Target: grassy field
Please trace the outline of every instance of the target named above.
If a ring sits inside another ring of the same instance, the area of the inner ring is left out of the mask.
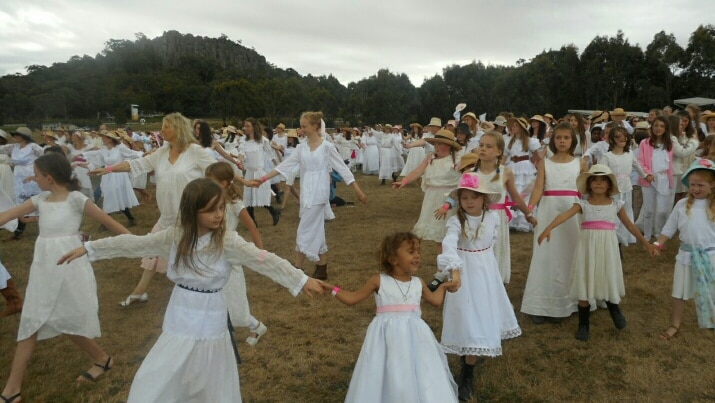
[[[715,401],[715,337],[712,331],[698,329],[693,304],[688,305],[681,334],[670,342],[657,337],[669,324],[671,281],[677,242],[671,242],[660,258],[651,258],[637,245],[625,249],[624,266],[627,294],[621,307],[629,322],[625,330],[616,331],[606,310],[601,309],[592,315],[591,338],[586,344],[573,339],[577,324],[575,315],[559,324],[534,325],[527,317],[517,313],[524,335],[504,343],[504,356],[482,360],[476,382],[477,397],[482,401]],[[242,342],[239,348],[244,362],[239,368],[243,399],[248,402],[338,402],[344,399],[367,327],[376,309],[371,300],[349,308],[328,296],[312,300],[303,295],[293,299],[288,291],[257,274],[246,271],[251,312],[270,329],[254,348]],[[116,259],[95,264],[103,335],[98,341],[115,359],[115,368],[94,383],[78,386],[73,380],[92,364],[67,338],[59,337],[39,343],[23,386],[23,397],[30,402],[125,402],[133,376],[159,334],[172,284],[162,275],[156,277],[150,289],[150,302],[126,308],[117,305],[132,289],[141,273],[137,259]],[[419,213],[423,193],[414,185],[401,191],[391,191],[388,186],[380,186],[376,177],[357,176],[358,182],[368,196],[369,204],[335,209],[337,219],[327,224],[330,281],[350,290],[358,287],[378,269],[373,254],[380,239],[389,232],[410,230]],[[266,248],[292,260],[297,222],[297,203],[292,198],[278,225],[272,227],[269,213],[261,209],[255,211]],[[1,258],[24,292],[38,225],[30,223],[23,240],[0,243]],[[532,234],[512,233],[513,276],[507,292],[518,311],[528,270],[532,244]],[[0,320],[0,379],[6,380],[14,350],[19,316]],[[133,230],[139,234],[148,232],[158,216],[154,203],[133,209],[140,225]],[[436,267],[436,244],[425,242],[422,246],[421,278],[429,280]],[[423,317],[439,337],[441,326],[441,310],[424,304]],[[96,238],[109,235],[98,231],[98,223],[86,222],[82,228]],[[337,194],[354,201],[352,192],[341,184]],[[453,372],[458,372],[458,358],[448,357]],[[238,341],[249,335],[246,328],[237,329]]]

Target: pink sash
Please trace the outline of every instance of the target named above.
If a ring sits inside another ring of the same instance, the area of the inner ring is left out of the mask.
[[[543,192],[544,197],[545,196],[574,196],[580,198],[581,198],[581,194],[577,191],[571,190],[547,190]]]
[[[518,205],[517,204],[513,202],[507,197],[505,200],[505,203],[494,203],[489,205],[489,209],[492,210],[505,210],[506,216],[507,214],[508,222],[510,222],[513,218],[513,214],[510,207],[514,206]]]
[[[377,307],[377,313],[396,312],[405,312],[420,311],[420,305],[408,304],[401,304],[399,305],[389,305],[381,306]]]
[[[581,229],[604,230],[616,230],[616,224],[608,221],[602,221],[584,221],[581,225]]]

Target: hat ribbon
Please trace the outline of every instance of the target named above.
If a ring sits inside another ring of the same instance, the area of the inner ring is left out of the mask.
[[[469,174],[463,174],[459,182],[458,187],[463,188],[468,188],[477,189],[479,186],[479,177],[475,175]]]

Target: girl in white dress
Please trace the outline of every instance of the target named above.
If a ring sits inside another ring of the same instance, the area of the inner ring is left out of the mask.
[[[529,124],[525,118],[510,118],[507,123],[510,130],[511,138],[507,144],[505,156],[506,160],[506,165],[514,172],[516,188],[529,205],[535,205],[530,200],[531,189],[534,187],[537,172],[536,167],[539,163],[540,157],[538,150],[542,147],[538,139],[529,137],[528,129]],[[520,212],[515,212],[514,217],[509,224],[511,228],[524,232],[531,232],[532,226],[526,221],[526,217]]]
[[[15,194],[13,173],[11,165],[11,158],[9,154],[4,153],[0,153],[0,187],[5,195],[13,199]],[[0,147],[7,145],[10,139],[10,135],[0,128]]]
[[[265,175],[265,160],[267,155],[272,155],[272,150],[269,143],[263,141],[261,133],[261,129],[256,119],[252,118],[247,118],[244,122],[243,128],[246,138],[243,148],[239,151],[239,160],[243,165],[245,169],[245,176],[246,180],[255,180],[259,179]],[[280,218],[280,210],[276,209],[271,206],[271,192],[270,183],[261,182],[260,186],[256,188],[244,188],[244,202],[247,208],[249,215],[255,220],[254,207],[264,207],[270,212],[273,221],[273,225],[277,225]]]
[[[446,357],[430,328],[421,317],[421,299],[435,306],[441,306],[445,297],[445,291],[453,283],[443,283],[435,292],[431,292],[419,277],[415,277],[420,263],[420,240],[412,233],[396,233],[383,239],[378,252],[380,265],[385,273],[372,275],[361,288],[355,291],[347,291],[323,282],[323,289],[344,304],[352,306],[374,296],[377,307],[377,314],[368,327],[362,348],[355,366],[345,402],[372,402],[376,403],[407,402],[457,402],[456,386],[451,376]]]
[[[10,155],[10,160],[13,166],[14,188],[15,193],[7,196],[14,198],[16,204],[20,205],[33,196],[40,193],[40,189],[37,184],[33,180],[26,181],[27,178],[34,175],[33,166],[34,160],[43,154],[43,148],[34,142],[32,135],[32,131],[26,127],[20,127],[11,133],[16,144],[11,144],[0,146],[0,153]],[[20,240],[26,224],[20,220],[17,227],[10,239]]]
[[[616,177],[619,193],[613,197],[619,201],[623,202],[623,207],[630,221],[634,221],[633,210],[632,195],[633,185],[632,187],[631,176],[634,170],[639,176],[647,181],[652,180],[652,175],[646,174],[637,159],[634,153],[630,151],[629,137],[626,129],[622,127],[617,127],[610,133],[609,140],[609,151],[605,154],[601,160],[601,164],[609,167],[613,172]],[[625,246],[636,243],[636,239],[620,221],[616,232],[618,237],[619,244]]]
[[[95,219],[116,233],[130,233],[127,229],[112,219],[79,191],[78,183],[72,176],[72,168],[65,156],[57,153],[51,153],[37,158],[34,163],[35,181],[43,192],[19,205],[0,214],[0,224],[35,211],[39,211],[39,222],[40,234],[37,238],[17,337],[18,343],[8,380],[2,392],[2,398],[7,402],[18,401],[23,379],[37,341],[63,334],[90,356],[94,365],[85,373],[78,377],[77,381],[91,381],[112,368],[113,360],[93,339],[100,336],[96,284],[91,265],[86,258],[79,259],[67,266],[59,266],[57,262],[65,251],[82,245],[79,230],[84,214]]]
[[[659,248],[663,248],[667,240],[671,238],[678,232],[681,241],[676,259],[672,290],[673,303],[670,327],[659,336],[668,341],[679,333],[686,301],[694,298],[699,328],[715,329],[715,289],[712,280],[715,275],[715,164],[709,159],[699,159],[693,162],[682,178],[682,183],[689,188],[688,196],[678,202],[669,217],[657,241],[653,244]]]
[[[289,262],[244,240],[234,231],[225,230],[225,200],[221,186],[211,179],[201,178],[191,182],[185,187],[180,204],[180,225],[143,236],[125,235],[88,242],[64,255],[59,263],[72,261],[87,254],[92,261],[119,257],[148,257],[158,253],[169,260],[170,266],[167,276],[175,284],[165,315],[161,335],[144,360],[135,376],[129,393],[128,402],[176,402],[183,401],[232,403],[241,401],[237,364],[227,325],[227,305],[221,289],[226,285],[234,266],[245,265],[265,275],[288,289],[295,296],[301,291],[323,294],[320,284],[293,267]]]
[[[545,322],[546,318],[554,318],[558,321],[577,311],[576,301],[569,297],[573,258],[578,239],[579,221],[577,217],[572,217],[552,234],[553,242],[538,247],[535,236],[533,240],[533,252],[520,311],[531,316],[534,323],[540,324]],[[531,203],[538,205],[536,216],[538,222],[534,233],[540,233],[555,217],[571,208],[581,198],[576,186],[576,179],[581,172],[586,171],[586,162],[572,156],[576,145],[576,133],[568,123],[564,122],[554,128],[549,146],[554,155],[540,162],[535,186],[531,198]]]
[[[478,356],[496,357],[502,354],[501,340],[519,336],[521,331],[502,281],[493,249],[499,225],[499,216],[487,207],[499,199],[501,186],[492,187],[490,182],[483,181],[477,174],[465,173],[461,178],[457,188],[451,196],[459,201],[458,213],[447,221],[447,233],[442,242],[442,252],[437,258],[438,268],[444,272],[449,272],[455,284],[456,291],[445,296],[441,342],[447,353],[456,354],[463,358],[459,384],[459,400],[469,400],[473,394],[474,368]]]
[[[393,188],[400,189],[424,175],[422,182],[422,188],[425,193],[419,218],[412,231],[416,235],[421,239],[441,243],[446,231],[442,217],[436,217],[435,212],[443,204],[445,194],[455,189],[460,176],[457,166],[459,162],[455,154],[462,148],[455,140],[455,135],[449,130],[439,130],[435,136],[423,140],[434,145],[435,152],[428,154],[419,166],[400,181],[393,183]]]
[[[410,126],[412,136],[411,140],[402,146],[408,150],[406,163],[399,175],[403,177],[406,176],[411,172],[418,167],[425,157],[425,150],[424,145],[420,145],[412,146],[412,143],[416,142],[422,138],[422,125],[418,123],[412,123]]]
[[[103,197],[102,209],[107,213],[112,213],[120,211],[127,217],[129,227],[136,225],[134,217],[129,209],[140,204],[139,203],[134,193],[130,176],[127,172],[111,172],[101,178],[101,186]],[[138,152],[130,149],[121,143],[121,139],[118,134],[113,131],[111,132],[102,132],[105,148],[95,151],[86,151],[82,154],[89,158],[96,158],[99,162],[101,166],[109,167],[127,160],[139,158],[144,154],[140,151]]]
[[[91,180],[89,176],[89,171],[97,167],[93,162],[87,160],[83,153],[92,149],[92,146],[87,145],[82,135],[78,131],[71,136],[72,142],[68,147],[69,151],[68,156],[72,163],[73,170],[80,184],[80,191],[88,197],[92,198],[92,187]]]
[[[369,129],[363,133],[362,139],[363,149],[363,155],[362,172],[366,175],[377,175],[380,170],[380,153],[378,145],[378,139],[374,134],[372,129]]]
[[[588,195],[588,199],[575,202],[571,208],[554,218],[538,237],[539,246],[545,240],[549,240],[553,230],[577,214],[583,214],[576,251],[573,261],[573,275],[570,286],[570,297],[578,300],[579,323],[576,339],[586,342],[589,338],[590,308],[595,305],[597,300],[605,300],[615,327],[620,330],[626,327],[626,320],[621,311],[619,305],[625,292],[621,262],[618,251],[618,239],[616,233],[618,220],[643,244],[645,249],[654,256],[658,254],[657,249],[646,240],[628,216],[623,201],[611,198],[620,194],[617,179],[609,167],[597,163],[589,171],[578,176],[577,186],[582,195]]]
[[[218,162],[206,168],[206,177],[215,180],[224,188],[226,197],[226,229],[231,230],[237,230],[239,222],[245,226],[249,233],[254,244],[259,248],[263,248],[261,236],[255,224],[245,209],[238,186],[234,182],[234,170],[228,162]],[[246,292],[245,276],[242,266],[234,267],[233,273],[224,289],[231,320],[234,326],[248,327],[251,333],[245,341],[250,345],[255,345],[263,334],[267,331],[267,327],[251,315]]]
[[[307,137],[307,141],[299,145],[291,156],[285,159],[272,171],[258,180],[254,180],[251,186],[259,186],[279,174],[286,175],[299,170],[301,179],[300,200],[301,208],[296,240],[296,250],[297,254],[295,266],[301,269],[306,258],[317,264],[313,277],[323,280],[327,278],[327,261],[325,255],[328,251],[325,234],[325,218],[328,213],[332,215],[329,204],[330,182],[330,172],[334,169],[343,179],[345,184],[352,187],[358,200],[363,203],[367,203],[367,198],[360,188],[350,170],[340,157],[336,148],[322,137],[320,131],[323,114],[319,112],[304,112],[301,116],[300,122],[302,130]]]
[[[284,178],[286,190],[281,205],[281,210],[285,208],[290,195],[292,195],[296,200],[300,201],[300,196],[294,184],[299,172],[295,171],[296,172],[286,172],[280,176]],[[284,150],[284,155],[283,159],[289,158],[295,151],[299,143],[298,135],[295,129],[288,132],[286,146]]]

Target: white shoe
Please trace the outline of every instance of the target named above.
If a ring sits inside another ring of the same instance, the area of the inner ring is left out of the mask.
[[[149,299],[148,295],[149,294],[145,293],[141,295],[135,295],[133,294],[128,296],[125,300],[120,302],[119,304],[120,306],[125,307],[129,306],[137,302],[147,302]]]
[[[254,330],[251,331],[252,334],[255,334],[255,337],[251,336],[250,336],[245,340],[248,345],[254,346],[258,343],[259,339],[267,332],[267,327],[261,322],[259,322],[259,326]]]

